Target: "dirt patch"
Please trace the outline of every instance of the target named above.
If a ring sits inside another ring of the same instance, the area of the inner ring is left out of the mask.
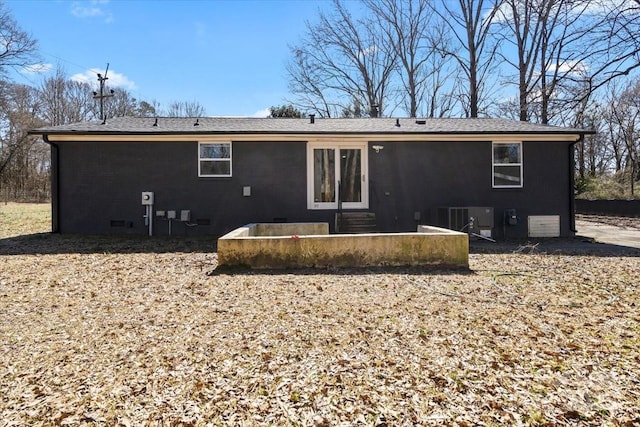
[[[0,240],[0,402],[0,418],[5,425],[527,425],[637,425],[640,421],[640,294],[638,288],[640,257],[630,255],[612,256],[602,253],[571,255],[526,249],[513,253],[471,253],[469,271],[438,271],[414,269],[309,271],[221,274],[216,272],[216,254],[195,242],[188,245],[179,240],[117,239],[40,235]]]

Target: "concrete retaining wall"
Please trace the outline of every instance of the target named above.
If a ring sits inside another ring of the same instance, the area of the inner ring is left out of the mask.
[[[267,235],[251,237],[251,229],[257,229],[255,223],[233,231],[218,239],[218,267],[230,267],[239,266],[260,269],[347,267],[382,266],[409,266],[424,265],[468,268],[468,234],[433,227],[419,228],[422,232],[410,233],[340,234],[329,235],[325,234],[308,235],[300,233],[293,233],[289,228],[284,236]],[[261,226],[270,226],[273,224],[261,224]]]

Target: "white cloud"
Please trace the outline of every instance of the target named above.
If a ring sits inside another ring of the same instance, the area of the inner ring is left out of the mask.
[[[375,55],[380,50],[378,46],[374,44],[366,48],[358,53],[359,58],[362,59],[367,56]]]
[[[637,10],[639,6],[637,0],[605,0],[601,1],[594,1],[588,2],[585,8],[585,12],[596,14],[605,13],[618,6],[622,9],[628,12],[631,10]]]
[[[271,113],[270,108],[264,108],[266,109],[259,110],[254,113],[251,117],[260,118],[264,118],[269,117]]]
[[[108,79],[106,83],[107,86],[118,87],[128,90],[137,90],[137,85],[125,75],[116,72],[110,69],[107,74]],[[93,68],[82,73],[78,73],[71,76],[71,80],[90,84],[96,88],[98,84],[97,74],[104,75],[104,70]]]
[[[36,64],[32,64],[22,67],[22,71],[27,74],[36,74],[45,73],[53,69],[53,65],[48,63],[40,63]]]
[[[569,61],[559,65],[558,70],[561,72],[566,73],[579,74],[581,75],[586,73],[589,68],[587,64],[581,61]]]
[[[81,19],[88,18],[104,18],[104,23],[111,23],[114,19],[112,14],[104,9],[103,5],[108,4],[109,0],[92,0],[88,2],[84,2],[76,1],[72,3],[71,10],[71,14],[76,17]]]

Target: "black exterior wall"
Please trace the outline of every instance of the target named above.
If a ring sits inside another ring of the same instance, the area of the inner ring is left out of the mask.
[[[246,223],[283,221],[292,222],[317,221],[328,222],[333,230],[335,211],[307,210],[307,142],[234,142],[232,148],[233,176],[229,178],[198,178],[198,142],[57,142],[57,208],[58,230],[63,233],[104,234],[148,233],[144,221],[145,207],[141,205],[141,191],[153,191],[155,196],[154,210],[191,210],[190,222],[171,221],[172,235],[221,235]],[[417,224],[435,224],[434,212],[438,207],[465,206],[489,206],[494,208],[495,237],[519,237],[527,237],[527,216],[532,215],[561,215],[561,235],[570,236],[570,151],[566,142],[523,142],[523,189],[492,189],[492,142],[393,142],[369,144],[369,211],[376,212],[379,231],[414,231]],[[503,211],[510,208],[517,209],[520,224],[503,228]],[[154,216],[154,235],[168,235],[168,220]],[[251,188],[250,197],[242,196],[245,185]],[[371,145],[384,145],[377,154]]]
[[[235,142],[232,149],[233,176],[229,178],[198,178],[198,142],[109,142],[71,143],[59,143],[59,203],[60,232],[65,233],[99,234],[148,233],[144,221],[145,207],[141,205],[141,191],[153,191],[155,198],[154,210],[191,210],[191,225],[178,221],[172,221],[172,235],[220,235],[247,223],[281,221],[331,221],[333,213],[323,212],[306,212],[306,142]],[[166,219],[154,217],[154,235],[168,235],[169,226]],[[243,196],[243,186],[251,186],[251,197]]]
[[[379,227],[381,231],[414,231],[417,224],[437,224],[436,210],[441,207],[462,207],[477,206],[494,208],[494,225],[493,236],[497,238],[511,237],[528,237],[527,219],[529,215],[560,215],[560,231],[562,236],[571,236],[570,223],[571,176],[568,143],[536,142],[525,142],[522,147],[523,163],[523,188],[492,188],[492,142],[473,142],[415,142],[376,144],[385,146],[378,154],[370,149],[369,156],[371,197],[370,210],[376,212]],[[505,226],[503,218],[505,209],[516,209],[519,224]]]

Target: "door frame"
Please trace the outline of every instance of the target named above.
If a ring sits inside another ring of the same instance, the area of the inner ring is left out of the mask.
[[[338,157],[341,149],[359,149],[361,152],[361,177],[362,181],[360,202],[342,202],[342,208],[347,209],[369,209],[369,201],[368,144],[366,141],[360,142],[353,142],[328,141],[326,142],[307,142],[307,208],[310,210],[338,210],[338,182],[340,179],[340,159],[336,156],[335,163],[335,181],[333,184],[335,187],[336,200],[332,202],[316,202],[314,199],[314,149],[335,149]]]

